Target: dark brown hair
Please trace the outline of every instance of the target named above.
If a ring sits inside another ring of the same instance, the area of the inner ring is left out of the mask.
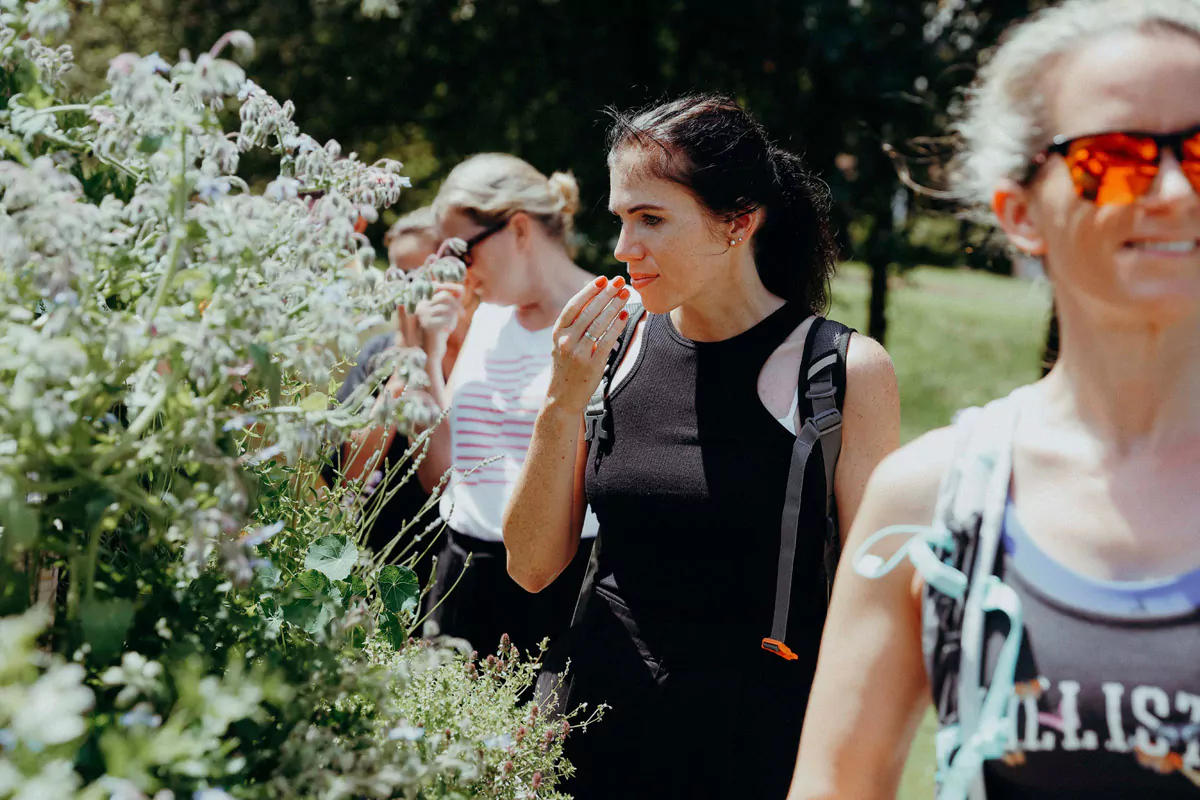
[[[715,219],[727,221],[762,208],[766,217],[752,240],[759,276],[769,291],[791,302],[800,302],[816,313],[823,313],[828,307],[829,285],[838,253],[829,222],[831,200],[828,187],[808,171],[799,157],[770,143],[762,126],[732,99],[715,95],[689,95],[673,101],[629,113],[608,109],[613,122],[609,132],[609,162],[622,150],[636,145],[652,156],[647,163],[654,176],[677,183],[687,189]]]

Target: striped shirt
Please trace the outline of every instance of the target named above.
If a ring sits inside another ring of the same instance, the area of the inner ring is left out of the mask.
[[[551,369],[552,327],[530,332],[515,319],[516,308],[482,304],[475,313],[449,383],[453,404],[445,424],[450,425],[453,469],[452,479],[440,502],[440,513],[454,531],[488,541],[502,541],[502,515],[525,460],[536,415],[542,406],[549,386]],[[594,536],[598,526],[590,509],[585,517],[583,536]]]

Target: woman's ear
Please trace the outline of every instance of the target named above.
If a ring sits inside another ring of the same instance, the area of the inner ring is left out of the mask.
[[[1030,191],[1028,187],[1011,180],[1005,180],[998,185],[993,197],[993,211],[1010,242],[1021,251],[1033,256],[1044,256],[1047,248],[1046,243],[1032,209]]]
[[[749,240],[762,223],[763,219],[763,212],[760,208],[736,217],[731,221],[729,229],[729,242],[732,247]]]
[[[508,226],[513,232],[518,249],[527,249],[531,244],[533,232],[532,227],[534,223],[527,213],[522,211],[518,211],[509,218]]]

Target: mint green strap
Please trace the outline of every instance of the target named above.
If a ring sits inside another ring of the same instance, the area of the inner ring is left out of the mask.
[[[869,579],[880,578],[892,571],[907,557],[928,585],[946,595],[956,598],[963,598],[969,580],[962,572],[942,562],[933,551],[934,546],[952,552],[955,546],[953,537],[945,527],[895,525],[882,529],[874,534],[856,551],[853,564],[857,573]],[[908,536],[908,540],[887,560],[870,552],[880,541],[893,536]]]
[[[972,783],[978,778],[984,761],[1003,757],[1014,744],[1011,738],[1015,729],[1008,715],[1010,701],[1014,691],[1016,670],[1023,634],[1023,615],[1019,598],[1015,591],[995,576],[989,576],[982,604],[983,611],[996,611],[1008,616],[1009,631],[1001,648],[980,713],[977,728],[950,759],[948,766],[939,757],[939,768],[941,785],[937,800],[966,800]],[[939,751],[947,743],[939,741]]]

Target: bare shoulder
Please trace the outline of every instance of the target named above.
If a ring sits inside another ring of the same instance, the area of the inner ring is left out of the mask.
[[[944,427],[925,434],[887,456],[881,461],[869,480],[860,514],[871,519],[870,530],[892,524],[928,524],[932,519],[942,478],[953,460],[956,448],[957,434],[953,427]]]
[[[895,370],[890,356],[881,344],[868,336],[856,332],[851,335],[846,359],[848,380],[858,379],[867,381],[890,376],[894,382]]]

